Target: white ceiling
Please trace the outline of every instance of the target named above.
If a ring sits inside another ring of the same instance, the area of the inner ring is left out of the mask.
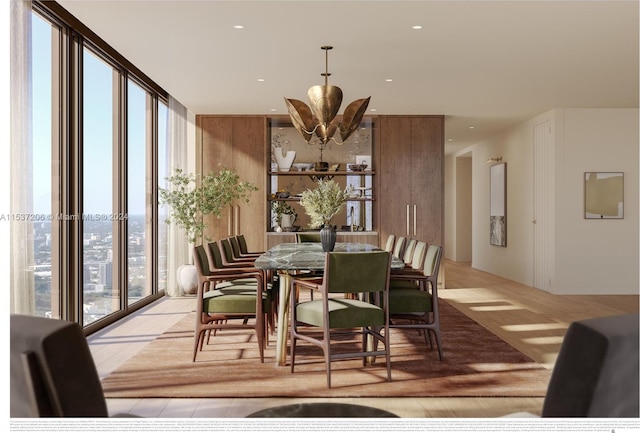
[[[371,96],[370,108],[377,114],[446,114],[446,148],[448,154],[492,136],[504,129],[555,107],[638,108],[639,11],[637,1],[247,1],[61,0],[57,1],[195,114],[287,114],[283,97],[305,100],[308,87],[322,83],[325,60],[321,45],[335,46],[329,54],[330,84],[340,86],[344,92],[343,107],[355,99]]]

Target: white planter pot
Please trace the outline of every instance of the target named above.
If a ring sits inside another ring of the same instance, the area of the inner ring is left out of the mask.
[[[177,269],[176,276],[176,280],[180,293],[191,294],[196,294],[198,285],[198,274],[195,265],[182,265]]]

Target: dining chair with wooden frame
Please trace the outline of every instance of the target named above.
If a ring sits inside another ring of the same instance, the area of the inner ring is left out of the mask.
[[[256,332],[261,362],[264,362],[264,350],[267,340],[266,325],[266,315],[271,311],[271,303],[269,294],[265,288],[264,273],[259,270],[247,270],[231,269],[226,271],[210,272],[208,258],[204,245],[194,246],[193,253],[194,261],[199,277],[196,305],[196,319],[193,355],[194,363],[198,352],[202,350],[206,335],[210,336],[210,332],[225,329],[251,329]],[[228,284],[239,279],[253,279],[256,283],[236,284]],[[227,283],[221,287],[216,286],[217,282]],[[236,321],[228,322],[234,319],[239,319],[240,323]]]
[[[384,356],[386,362],[387,380],[391,381],[389,325],[389,281],[391,254],[385,251],[373,251],[356,253],[330,252],[325,255],[324,278],[321,282],[302,279],[293,281],[294,287],[310,289],[320,294],[320,299],[301,302],[296,294],[299,290],[293,290],[290,300],[291,326],[291,371],[294,372],[296,361],[296,349],[298,340],[302,340],[317,346],[323,350],[326,365],[327,385],[331,389],[331,363],[338,360],[362,357],[364,366],[377,356]],[[362,335],[362,351],[335,352],[332,341],[336,334],[347,334],[358,333]],[[322,332],[322,337],[318,338],[308,333],[309,326]],[[379,341],[383,344],[385,350],[378,350]]]
[[[443,247],[429,243],[421,273],[402,273],[393,275],[389,293],[391,328],[403,328],[424,330],[425,341],[433,348],[431,333],[435,336],[438,351],[439,359],[443,360],[438,299],[438,275]]]

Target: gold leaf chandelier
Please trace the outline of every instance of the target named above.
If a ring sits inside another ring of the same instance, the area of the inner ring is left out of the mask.
[[[321,46],[325,53],[325,72],[321,74],[325,79],[325,85],[315,85],[307,90],[310,106],[299,100],[284,97],[290,117],[295,128],[309,144],[314,144],[313,141],[319,140],[321,154],[319,158],[322,162],[322,151],[328,142],[332,140],[338,144],[343,144],[358,127],[369,103],[370,97],[356,100],[350,103],[346,108],[340,122],[336,119],[343,97],[342,91],[339,87],[328,85],[328,77],[332,74],[328,73],[328,52],[333,46]],[[341,141],[336,140],[334,136],[338,130],[340,133]]]

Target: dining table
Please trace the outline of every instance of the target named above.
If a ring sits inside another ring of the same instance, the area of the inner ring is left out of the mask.
[[[255,261],[255,267],[265,270],[277,271],[279,280],[276,351],[275,357],[276,365],[281,366],[286,366],[287,345],[290,295],[295,274],[305,271],[318,271],[324,269],[326,253],[323,249],[321,243],[315,242],[304,242],[300,243],[282,243],[274,246],[259,256]],[[382,249],[374,245],[364,243],[338,242],[334,248],[333,252],[358,252],[379,251]],[[404,261],[392,255],[391,269],[402,269],[405,265]]]

